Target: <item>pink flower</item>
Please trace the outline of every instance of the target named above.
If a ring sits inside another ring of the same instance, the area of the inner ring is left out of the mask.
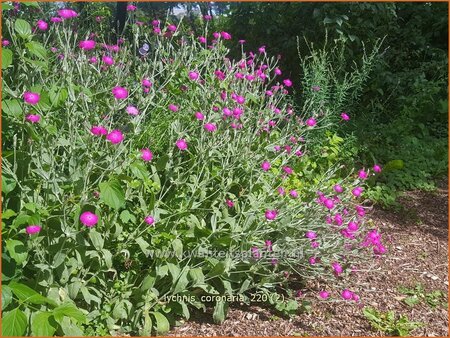
[[[187,141],[186,143],[185,139],[180,139],[176,141],[176,145],[179,149],[179,150],[183,151],[187,149],[188,148]]]
[[[25,92],[23,95],[23,96],[25,103],[33,105],[35,105],[39,102],[40,98],[40,96],[38,93],[30,92]]]
[[[58,17],[53,17],[49,20],[53,23],[57,23],[62,22],[62,18]]]
[[[58,10],[58,14],[60,17],[64,19],[68,19],[73,18],[78,16],[77,12],[71,9],[60,9],[62,10]]]
[[[94,64],[98,62],[98,59],[95,57],[91,57],[89,60],[90,63]]]
[[[335,192],[340,193],[344,192],[343,191],[342,185],[341,187],[339,184],[335,184],[333,188]]]
[[[91,133],[94,135],[98,136],[102,135],[106,135],[108,134],[107,129],[102,126],[93,126],[91,129]]]
[[[141,158],[145,161],[151,161],[153,158],[153,153],[147,148],[143,148],[145,149],[141,149]]]
[[[312,86],[312,90],[316,92],[320,91],[321,87],[319,86]]]
[[[356,197],[358,197],[362,194],[363,190],[363,188],[359,187],[357,187],[352,190],[352,194]]]
[[[30,235],[38,233],[41,231],[42,227],[38,225],[30,225],[26,227],[26,233]]]
[[[308,259],[310,265],[315,265],[317,261],[315,257],[310,257],[309,260]]]
[[[259,47],[258,49],[259,53],[263,54],[264,53],[266,52],[265,47],[267,46],[262,45],[264,46]]]
[[[91,50],[95,48],[96,44],[97,43],[93,40],[83,40],[79,42],[79,47],[84,50]]]
[[[307,231],[305,235],[306,238],[311,239],[315,239],[317,238],[317,234],[313,231]]]
[[[145,78],[142,80],[142,85],[145,87],[150,87],[152,86],[152,82],[149,80]]]
[[[310,127],[312,127],[316,125],[316,120],[313,118],[309,118],[306,122],[306,124]]]
[[[228,33],[223,31],[223,32],[220,33],[221,37],[225,40],[230,40],[232,38],[231,34]]]
[[[364,171],[365,170],[360,170],[358,174],[359,178],[362,179],[367,179],[368,177],[368,172]]]
[[[135,116],[139,114],[139,112],[137,108],[133,106],[128,106],[126,109],[126,110],[129,115],[133,115]]]
[[[290,79],[287,79],[283,80],[284,85],[287,87],[291,87],[292,85],[292,81]]]
[[[323,299],[327,299],[329,297],[329,293],[326,291],[320,291],[319,293],[319,297]]]
[[[169,104],[168,108],[170,108],[168,109],[174,112],[177,112],[179,108],[177,108],[179,107],[173,104]]]
[[[195,118],[198,120],[204,120],[205,118],[205,116],[200,112],[196,112],[195,114]]]
[[[84,212],[80,215],[80,220],[84,225],[88,227],[92,227],[98,223],[98,216],[95,214],[88,211]]]
[[[275,210],[266,210],[265,215],[266,219],[269,220],[274,220],[277,216],[278,212]]]
[[[205,44],[207,41],[205,37],[201,36],[199,38],[198,36],[198,41],[203,44]]]
[[[278,187],[277,189],[278,193],[282,196],[286,195],[284,194],[286,193],[284,188],[282,187]]]
[[[332,267],[334,271],[334,272],[337,276],[341,274],[343,272],[343,268],[342,267],[339,263],[335,262],[333,264],[332,262]]]
[[[297,191],[295,190],[291,190],[290,192],[290,196],[293,198],[298,198],[298,196],[299,196]]]
[[[213,132],[217,130],[217,128],[215,124],[211,123],[206,123],[204,126],[205,130],[207,130],[209,132]]]
[[[373,166],[373,168],[374,172],[379,173],[383,170],[382,169],[380,165],[376,164]]]
[[[350,231],[353,232],[358,230],[358,224],[356,222],[350,221],[348,224],[347,228],[349,232]]]
[[[40,116],[36,114],[29,114],[26,116],[26,120],[32,123],[36,123],[40,121]]]
[[[6,39],[3,39],[2,42],[2,46],[6,47],[7,46],[10,44],[10,41]]]
[[[289,175],[293,174],[293,169],[288,166],[284,166],[286,167],[283,167],[283,171],[287,174]]]
[[[160,25],[160,21],[155,19],[154,21],[153,19],[151,23],[153,27],[158,27]]]
[[[199,77],[199,73],[194,71],[190,71],[188,74],[189,79],[194,81],[198,79]]]
[[[326,208],[330,209],[330,210],[334,208],[334,204],[333,200],[329,199],[325,199],[324,204]]]
[[[48,29],[48,23],[46,23],[46,22],[42,20],[38,20],[37,23],[37,25],[38,29],[44,31]]]
[[[234,202],[233,201],[228,199],[227,201],[226,199],[226,203],[229,208],[235,207],[234,206]]]
[[[112,143],[113,144],[117,144],[122,142],[124,138],[124,137],[121,131],[117,129],[112,131],[106,136],[106,139]]]
[[[102,59],[103,63],[109,66],[113,65],[114,63],[114,59],[112,57],[108,56],[106,56],[106,55],[102,57]]]
[[[167,29],[172,32],[175,32],[177,29],[178,28],[174,25],[172,24],[168,26]]]
[[[212,16],[210,15],[204,15],[203,18],[205,21],[209,21],[212,20]]]
[[[144,220],[146,224],[147,223],[149,225],[153,225],[155,221],[153,216],[149,215],[147,216],[146,216]]]
[[[353,294],[350,290],[344,289],[341,293],[342,298],[346,300],[348,300],[352,299]]]
[[[237,96],[236,98],[236,102],[239,104],[241,104],[241,105],[245,103],[245,97],[241,96]]]
[[[266,172],[271,168],[271,164],[267,161],[264,161],[261,165],[262,170]]]
[[[239,40],[238,39],[238,43],[242,45],[243,44],[247,41],[245,40],[241,40],[243,39]]]
[[[279,76],[280,75],[282,74],[281,70],[279,68],[275,68],[274,73]]]
[[[125,99],[128,97],[128,93],[127,89],[119,86],[117,86],[113,88],[112,91],[113,94],[116,99]]]
[[[129,11],[134,11],[138,8],[136,6],[129,4],[131,5],[127,5],[126,10]]]
[[[342,119],[346,121],[350,120],[349,114],[348,116],[344,111],[343,113],[340,114],[342,115],[340,115]]]
[[[320,246],[319,242],[313,241],[311,243],[311,247],[314,248],[318,248]]]

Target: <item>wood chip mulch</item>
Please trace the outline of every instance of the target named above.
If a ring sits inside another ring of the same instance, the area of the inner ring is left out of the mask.
[[[369,306],[383,312],[393,310],[398,315],[406,315],[411,321],[420,322],[424,325],[413,331],[412,336],[448,336],[448,196],[447,181],[439,183],[439,188],[432,192],[413,191],[405,193],[400,200],[403,207],[400,211],[386,210],[376,207],[370,216],[380,228],[388,251],[382,258],[374,260],[364,271],[357,271],[351,283],[359,286],[357,292],[361,299],[360,303],[340,301],[314,301],[311,313],[301,313],[291,318],[285,318],[270,309],[252,305],[231,304],[227,319],[220,325],[213,323],[211,308],[206,313],[200,312],[194,313],[189,321],[181,323],[167,335],[174,336],[332,336],[379,336],[384,334],[373,329],[362,313],[364,307]],[[439,290],[445,294],[438,306],[432,307],[422,300],[418,305],[410,306],[404,303],[405,295],[399,291],[399,287],[415,288],[418,284],[422,285],[427,293]],[[306,292],[305,299],[309,297]],[[336,300],[338,295],[333,295]]]

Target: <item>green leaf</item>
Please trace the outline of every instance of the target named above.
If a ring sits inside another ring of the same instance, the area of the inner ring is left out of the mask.
[[[112,317],[117,320],[118,319],[124,319],[128,316],[125,308],[125,304],[121,301],[120,301],[115,304],[112,314]]]
[[[12,301],[12,294],[11,290],[7,285],[3,285],[2,288],[2,311],[7,308],[7,307]]]
[[[104,243],[103,235],[93,229],[92,228],[90,232],[89,230],[89,236],[94,246],[97,250],[99,250],[103,249]]]
[[[149,243],[145,241],[142,237],[135,238],[137,243],[146,257],[147,256],[150,254],[150,250],[148,250],[148,248],[150,245]]]
[[[165,333],[169,331],[170,327],[169,321],[167,319],[162,313],[158,312],[152,312],[150,313],[154,316],[156,323],[156,332],[159,334]]]
[[[56,308],[53,311],[54,316],[57,321],[61,321],[64,316],[66,316],[72,318],[76,321],[82,323],[86,322],[86,317],[81,310],[77,308],[75,304],[71,303],[65,303],[60,305]]]
[[[147,275],[142,282],[142,285],[140,289],[143,291],[145,291],[153,287],[156,280],[156,278],[155,276],[150,274],[151,275]]]
[[[6,220],[11,218],[12,217],[17,215],[16,212],[10,209],[7,209],[6,211],[2,213],[2,220]]]
[[[84,336],[83,330],[82,330],[76,325],[71,321],[69,317],[64,317],[60,324],[62,330],[65,335],[70,337],[79,337]]]
[[[34,316],[31,323],[31,329],[32,335],[41,337],[48,336],[53,336],[57,328],[57,324],[51,312],[37,312]]]
[[[136,217],[127,210],[123,210],[120,215],[120,219],[121,219],[123,223],[128,223],[130,220],[133,223],[137,222],[136,221]]]
[[[149,179],[150,175],[144,163],[140,162],[135,162],[131,164],[130,168],[134,176],[142,180],[146,180]]]
[[[100,183],[99,188],[100,186],[100,199],[106,204],[110,207],[117,210],[125,205],[125,195],[123,190],[120,184],[117,180],[110,180],[112,181],[104,182]]]
[[[419,303],[420,302],[419,298],[415,295],[408,297],[404,299],[404,303],[412,307],[413,306]]]
[[[9,67],[12,63],[13,58],[13,54],[11,50],[6,48],[2,50],[2,69],[5,69]]]
[[[152,325],[152,321],[147,309],[143,310],[144,324],[141,332],[141,336],[150,336],[151,334]]]
[[[175,253],[175,256],[180,259],[182,259],[183,253],[183,244],[181,240],[177,238],[172,241],[172,247]]]
[[[14,28],[17,33],[23,38],[28,38],[32,33],[30,24],[26,21],[22,19],[17,19],[15,22]]]
[[[15,7],[12,4],[8,3],[2,3],[2,11],[13,9]]]
[[[189,282],[187,278],[188,273],[188,269],[185,267],[182,273],[179,275],[175,285],[174,284],[173,290],[173,294],[176,294],[186,289],[186,285],[187,286]]]
[[[228,304],[224,301],[223,300],[219,300],[218,302],[217,300],[215,307],[214,306],[213,318],[214,322],[220,324],[225,320],[228,308]]]
[[[16,297],[23,302],[27,302],[35,304],[43,304],[47,303],[53,306],[58,306],[54,301],[43,296],[36,292],[36,291],[25,285],[14,281],[11,281],[8,285]]]
[[[157,161],[155,166],[157,170],[157,171],[161,171],[165,169],[166,165],[169,160],[169,156],[167,155],[162,155]]]
[[[190,269],[189,272],[189,276],[192,281],[194,285],[197,284],[203,284],[205,279],[205,277],[201,268],[196,268],[194,269]]]
[[[18,263],[16,264],[21,264],[27,259],[28,255],[27,250],[25,246],[21,241],[9,239],[10,240],[6,240],[6,248],[8,251],[11,257],[12,258]]]
[[[207,275],[207,277],[215,277],[220,275],[224,273],[226,269],[226,263],[223,261],[219,261],[214,267]]]
[[[16,181],[12,178],[5,176],[2,175],[2,192],[6,195],[8,195],[16,186]]]
[[[47,51],[44,46],[40,43],[36,41],[32,41],[28,43],[26,43],[26,46],[29,52],[37,57],[42,60],[46,60],[47,58]]]
[[[3,313],[2,320],[2,336],[23,336],[25,333],[27,325],[27,316],[18,308],[16,308],[11,311]]]

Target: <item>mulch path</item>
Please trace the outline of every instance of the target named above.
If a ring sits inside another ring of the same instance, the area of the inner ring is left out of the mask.
[[[388,252],[383,258],[374,260],[368,271],[359,271],[352,278],[352,284],[360,286],[357,293],[361,298],[361,302],[314,302],[312,312],[302,313],[291,318],[282,318],[270,309],[239,304],[231,304],[226,321],[220,325],[213,323],[210,309],[205,313],[200,312],[194,313],[191,319],[174,328],[168,335],[175,336],[266,336],[270,335],[283,336],[337,336],[341,335],[356,336],[366,335],[373,336],[384,335],[372,328],[362,313],[363,306],[369,306],[383,312],[394,310],[397,315],[404,314],[412,321],[423,323],[423,326],[411,332],[416,336],[448,336],[448,195],[447,182],[443,181],[435,192],[414,191],[405,193],[399,201],[403,207],[397,211],[375,208],[370,216],[381,229]],[[406,305],[402,300],[406,297],[397,288],[402,287],[413,288],[420,283],[428,293],[439,290],[445,293],[442,303],[433,308],[423,301],[413,306]]]

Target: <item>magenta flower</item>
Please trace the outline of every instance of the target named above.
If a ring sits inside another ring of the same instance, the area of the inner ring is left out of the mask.
[[[93,40],[84,40],[79,42],[79,47],[84,50],[91,50],[95,48],[96,44],[97,43]]]
[[[48,23],[42,20],[38,20],[36,26],[37,24],[38,29],[44,31],[48,29]]]
[[[291,190],[290,192],[290,196],[293,198],[298,198],[298,196],[299,196],[297,191],[295,190]]]
[[[201,36],[198,38],[198,41],[203,44],[205,44],[207,41],[205,37]]]
[[[281,70],[279,68],[275,68],[274,72],[276,76],[277,74],[278,76],[282,74]]]
[[[147,223],[149,225],[153,225],[155,221],[153,216],[149,215],[150,216],[146,216],[144,220],[146,224]]]
[[[204,126],[205,130],[207,130],[209,132],[213,132],[217,130],[217,128],[215,124],[211,123],[206,123]]]
[[[284,188],[282,187],[278,187],[277,189],[278,193],[282,196],[286,195],[284,194],[286,193]]]
[[[40,232],[42,228],[41,226],[37,225],[30,225],[26,227],[26,233],[29,235],[35,234]]]
[[[335,184],[333,188],[335,192],[340,193],[344,192],[343,191],[342,185],[341,187],[339,184]]]
[[[90,63],[94,64],[98,62],[98,59],[95,57],[91,57],[89,60]]]
[[[312,86],[312,90],[316,92],[320,91],[321,87],[319,86]]]
[[[30,92],[25,92],[23,95],[23,96],[25,103],[33,105],[35,105],[39,102],[40,98],[40,96],[38,93]]]
[[[145,87],[150,87],[152,86],[152,82],[149,80],[145,78],[142,80],[142,85]]]
[[[73,18],[78,16],[77,12],[71,9],[60,9],[62,10],[58,10],[58,15],[63,19],[68,19]]]
[[[340,115],[342,119],[346,121],[350,120],[350,119],[349,115],[344,112],[342,113],[340,114],[342,115]]]
[[[317,238],[317,234],[313,231],[307,231],[305,235],[305,237],[312,240],[312,239],[316,239]]]
[[[231,34],[227,33],[229,32],[224,32],[224,31],[220,33],[221,37],[225,40],[230,40],[232,38]]]
[[[116,99],[125,99],[128,97],[128,93],[127,89],[119,86],[117,86],[112,89],[112,93]]]
[[[265,50],[266,46],[262,45],[264,46],[259,47],[258,49],[259,53],[263,54],[264,53],[267,51]]]
[[[117,144],[122,142],[124,138],[124,137],[121,131],[117,129],[112,131],[106,136],[106,139],[112,143],[113,144]]]
[[[326,208],[330,209],[330,210],[334,208],[334,204],[333,200],[329,199],[325,199],[324,202],[324,206],[325,204]]]
[[[200,112],[196,112],[195,114],[195,118],[198,120],[200,120],[200,121],[205,119],[205,116]]]
[[[129,4],[131,5],[127,5],[126,10],[129,11],[134,11],[138,8],[136,6]]]
[[[352,194],[356,197],[358,197],[362,194],[363,190],[363,188],[359,187],[357,187],[352,190]]]
[[[141,158],[145,161],[151,161],[153,158],[153,153],[147,148],[143,148],[145,149],[141,149]]]
[[[313,241],[311,241],[311,247],[314,248],[318,248],[320,246],[319,242]]]
[[[10,41],[6,39],[3,39],[2,42],[2,46],[6,47],[7,46],[10,44]]]
[[[102,126],[93,126],[90,131],[91,131],[92,134],[97,136],[106,135],[108,134],[107,129]]]
[[[26,116],[26,120],[32,123],[36,123],[40,121],[40,116],[36,114],[29,114]]]
[[[137,108],[133,106],[128,106],[126,109],[126,110],[129,115],[133,115],[135,116],[139,114],[139,112]]]
[[[271,164],[267,161],[264,161],[261,165],[262,170],[266,172],[271,168]]]
[[[374,172],[379,173],[383,170],[382,169],[380,165],[376,164],[373,166],[373,168]]]
[[[62,22],[62,18],[58,17],[53,17],[49,20],[53,23],[57,23]]]
[[[358,230],[358,224],[356,222],[350,221],[348,224],[347,228],[349,232],[350,231],[353,232]]]
[[[362,179],[367,179],[368,177],[368,170],[367,172],[363,170],[360,170],[358,174],[359,178]]]
[[[241,104],[241,105],[245,103],[245,97],[241,96],[237,96],[236,98],[236,102],[239,104]]]
[[[106,55],[102,57],[102,59],[103,63],[109,66],[113,65],[114,63],[114,59],[112,57],[108,56],[106,56]]]
[[[229,208],[235,207],[234,206],[234,202],[233,201],[228,199],[227,201],[226,199],[226,203]]]
[[[177,112],[179,108],[179,107],[173,104],[169,104],[169,107],[168,105],[169,110],[174,111],[172,112]]]
[[[84,225],[88,227],[92,227],[98,223],[98,216],[95,214],[88,211],[84,212],[80,215],[80,220]]]
[[[190,71],[188,74],[189,79],[194,81],[198,79],[199,77],[199,73],[194,71]]]
[[[334,272],[337,276],[341,274],[343,272],[343,268],[342,267],[339,263],[335,262],[333,264],[332,262],[332,267]]]
[[[176,141],[176,146],[177,146],[179,150],[183,151],[187,149],[188,147],[188,145],[185,139],[180,139]]]
[[[167,29],[171,32],[175,32],[177,29],[178,28],[174,25],[172,24],[168,26]]]
[[[267,248],[268,251],[272,251],[272,241],[270,240],[265,240],[265,244],[264,244]]]
[[[319,297],[323,299],[327,299],[329,297],[329,293],[326,291],[320,291],[319,293]]]
[[[342,298],[346,300],[348,300],[352,299],[353,294],[350,290],[344,289],[341,293]]]
[[[287,79],[283,80],[284,85],[287,87],[291,87],[292,85],[292,81],[290,79]]]
[[[315,257],[310,257],[309,260],[308,259],[310,265],[315,265],[317,261]]]
[[[266,219],[269,220],[275,220],[275,219],[277,216],[278,212],[275,210],[266,210],[265,215]]]
[[[317,122],[316,121],[314,118],[309,118],[306,122],[306,124],[310,127],[311,127],[315,126]]]
[[[283,167],[283,171],[287,174],[289,175],[293,174],[293,169],[288,166],[284,166],[286,167]]]

